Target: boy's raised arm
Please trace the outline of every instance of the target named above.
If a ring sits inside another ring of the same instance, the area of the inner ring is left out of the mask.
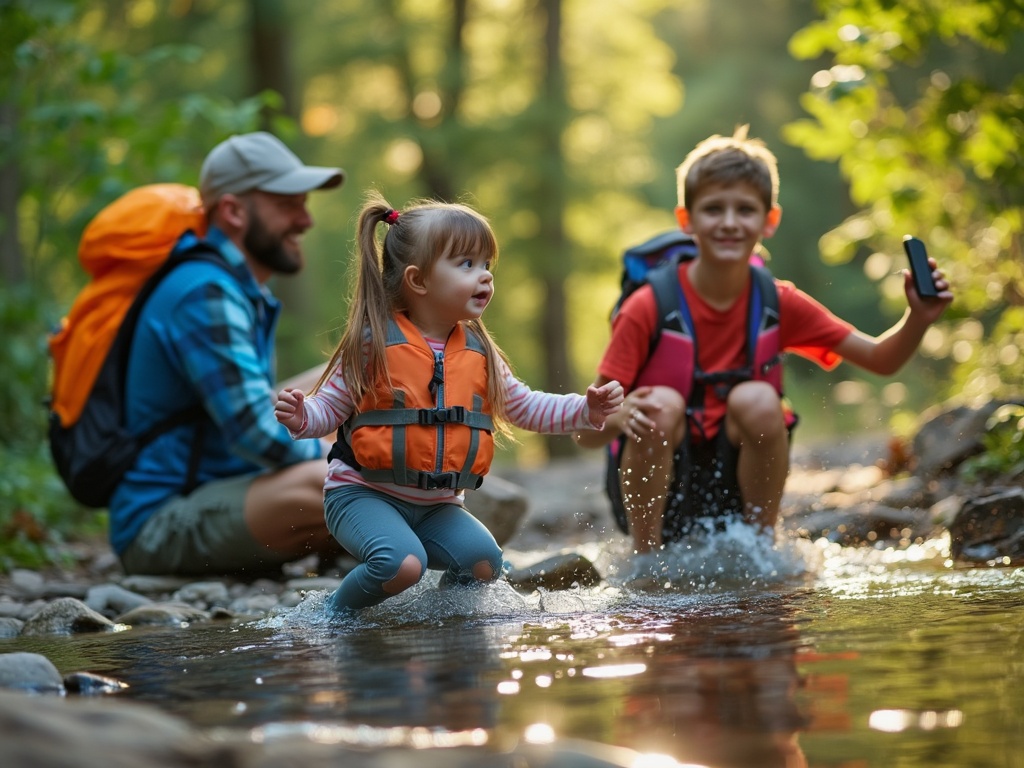
[[[939,294],[933,298],[923,298],[918,295],[909,270],[904,270],[905,291],[908,299],[908,310],[894,326],[878,337],[871,337],[859,331],[854,331],[835,347],[834,351],[849,362],[879,375],[893,375],[914,355],[928,327],[938,319],[953,300],[953,293],[941,270],[935,269],[933,275]],[[935,259],[930,259],[931,266],[935,268]]]

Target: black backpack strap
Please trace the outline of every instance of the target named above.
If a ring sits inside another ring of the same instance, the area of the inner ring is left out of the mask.
[[[213,264],[229,272],[231,268],[220,253],[213,247],[190,232],[183,236],[186,245],[174,251],[146,281],[135,297],[118,330],[118,336],[127,335],[117,346],[117,351],[120,356],[117,367],[121,380],[120,392],[125,391],[129,357],[139,318],[146,303],[160,283],[176,268],[187,262],[201,261]],[[167,416],[151,426],[137,438],[140,450],[160,435],[174,428],[193,423],[196,427],[191,441],[187,473],[182,493],[186,495],[196,488],[202,443],[205,435],[205,424],[206,410],[200,403]]]
[[[778,290],[773,276],[767,268],[759,265],[751,265],[751,273],[755,288],[758,292],[761,312],[760,317],[748,319],[748,338],[747,343],[749,364],[753,369],[758,331],[777,325],[780,321],[780,304]],[[780,349],[767,364],[768,366],[781,364],[782,356]],[[753,302],[751,302],[751,311],[753,311]]]
[[[677,255],[664,264],[660,265],[649,272],[647,280],[653,290],[658,321],[650,342],[648,357],[652,353],[660,339],[661,333],[664,328],[670,328],[682,330],[682,321],[679,311],[679,306],[681,299],[681,289],[678,272],[680,259]]]

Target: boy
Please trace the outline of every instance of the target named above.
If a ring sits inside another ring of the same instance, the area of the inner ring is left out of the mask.
[[[575,438],[582,447],[597,448],[616,441],[619,474],[610,473],[608,490],[621,528],[631,534],[635,553],[644,554],[685,536],[697,517],[740,515],[749,523],[773,531],[789,469],[789,417],[783,405],[778,352],[793,351],[830,370],[843,359],[876,374],[892,375],[914,354],[928,326],[938,319],[953,298],[948,282],[930,259],[939,297],[919,298],[908,270],[903,273],[909,309],[891,329],[875,339],[864,334],[788,282],[774,280],[779,312],[764,315],[771,329],[756,338],[758,366],[747,361],[747,316],[752,294],[766,292],[754,287],[750,260],[762,240],[773,235],[780,223],[777,161],[761,140],[748,138],[746,125],[729,137],[715,135],[698,144],[677,170],[679,226],[697,242],[698,257],[678,264],[679,283],[696,337],[674,352],[668,347],[685,335],[664,330],[653,352],[650,347],[658,322],[654,293],[648,284],[629,295],[613,321],[611,338],[598,368],[597,386],[616,378],[629,392],[620,412],[608,419],[604,431],[581,431]],[[756,303],[771,302],[759,294]]]

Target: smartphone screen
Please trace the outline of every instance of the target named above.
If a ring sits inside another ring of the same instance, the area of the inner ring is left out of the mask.
[[[919,239],[910,235],[906,235],[903,240],[903,246],[908,258],[912,275],[918,295],[922,297],[935,297],[939,294],[932,278],[932,269],[928,261],[927,251],[923,242]]]

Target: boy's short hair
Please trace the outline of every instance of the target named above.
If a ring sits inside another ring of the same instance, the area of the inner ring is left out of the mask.
[[[749,126],[743,125],[737,128],[731,138],[716,134],[700,142],[686,157],[676,171],[678,206],[686,207],[707,187],[713,184],[731,184],[739,182],[746,182],[758,190],[768,211],[776,204],[779,184],[777,159],[762,140],[747,137]]]

